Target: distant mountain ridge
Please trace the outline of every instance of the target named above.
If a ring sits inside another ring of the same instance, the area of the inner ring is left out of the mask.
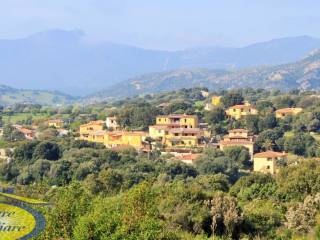
[[[45,32],[38,33],[26,38],[13,40],[0,40],[0,83],[18,88],[48,90],[57,90],[77,96],[90,94],[96,91],[110,87],[125,80],[142,74],[188,68],[235,69],[251,67],[261,65],[276,65],[295,61],[301,58],[313,49],[320,48],[320,39],[305,36],[279,39],[255,44],[241,48],[216,48],[209,47],[188,49],[183,51],[159,51],[105,42],[95,44],[86,42],[85,34],[78,30],[72,31],[53,30]]]
[[[287,90],[293,89],[310,90],[320,90],[320,50],[314,50],[307,56],[301,60],[293,63],[270,66],[262,66],[243,69],[234,71],[201,69],[200,68],[192,69],[183,69],[159,73],[149,74],[143,75],[139,77],[133,78],[118,84],[104,91],[101,91],[91,97],[91,100],[105,100],[113,98],[128,97],[141,94],[145,94],[176,90],[183,88],[202,87],[207,87],[212,90],[230,89],[237,88],[247,88],[245,87]]]
[[[8,106],[19,103],[38,104],[50,106],[54,106],[70,104],[74,102],[77,98],[60,92],[54,91],[27,90],[23,89],[17,89],[4,85],[0,85],[0,106]]]

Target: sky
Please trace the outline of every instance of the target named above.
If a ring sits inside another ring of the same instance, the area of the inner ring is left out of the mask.
[[[262,41],[283,37],[308,35],[320,38],[320,1],[313,0],[185,0],[0,0],[0,39],[8,39],[25,37],[37,32],[53,29],[73,30],[78,29],[85,32],[89,41],[107,41],[137,46],[150,49],[174,50],[205,46],[243,46]]]

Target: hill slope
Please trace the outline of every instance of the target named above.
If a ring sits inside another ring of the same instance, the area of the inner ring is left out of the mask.
[[[76,98],[70,96],[59,92],[43,91],[31,90],[27,90],[15,89],[4,85],[0,85],[0,105],[5,106],[12,105],[18,103],[26,103],[46,105],[62,105],[72,103]]]
[[[252,45],[242,48],[202,48],[188,49],[184,51],[162,51],[148,50],[130,46],[108,43],[91,44],[85,41],[85,35],[80,31],[71,31],[54,30],[46,32],[38,33],[27,38],[14,40],[0,40],[0,83],[18,88],[49,90],[57,90],[76,95],[85,95],[113,85],[129,78],[142,74],[153,72],[167,71],[184,68],[206,68],[217,69],[249,67],[265,64],[279,64],[298,60],[308,52],[316,48],[320,48],[320,40],[306,36],[274,40],[267,42]]]
[[[242,88],[246,87],[270,89],[274,88],[283,90],[296,89],[308,90],[309,89],[320,90],[320,51],[314,51],[305,58],[295,63],[279,65],[275,66],[259,67],[250,68],[236,71],[231,71],[200,69],[193,69],[179,70],[160,73],[149,74],[134,78],[116,85],[104,91],[102,91],[93,96],[92,99],[107,99],[113,97],[126,97],[141,94],[175,90],[183,88],[200,87],[207,87],[211,89],[223,89]]]

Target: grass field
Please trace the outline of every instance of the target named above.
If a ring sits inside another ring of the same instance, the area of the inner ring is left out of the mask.
[[[6,123],[18,123],[16,122],[28,119],[28,117],[32,116],[32,119],[35,120],[44,119],[48,117],[46,114],[36,114],[24,113],[21,113],[10,116],[6,115],[3,115],[3,121]]]
[[[28,117],[32,116],[32,119],[35,120],[45,120],[50,118],[52,119],[57,118],[61,118],[65,119],[70,117],[70,115],[68,114],[62,114],[51,116],[47,114],[43,113],[38,114],[22,113],[18,113],[20,114],[15,114],[11,116],[6,115],[2,115],[3,121],[6,123],[10,123],[14,124],[20,121],[28,119]]]

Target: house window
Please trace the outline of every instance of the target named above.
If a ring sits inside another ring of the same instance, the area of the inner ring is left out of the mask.
[[[267,166],[268,171],[270,168],[270,166]]]

